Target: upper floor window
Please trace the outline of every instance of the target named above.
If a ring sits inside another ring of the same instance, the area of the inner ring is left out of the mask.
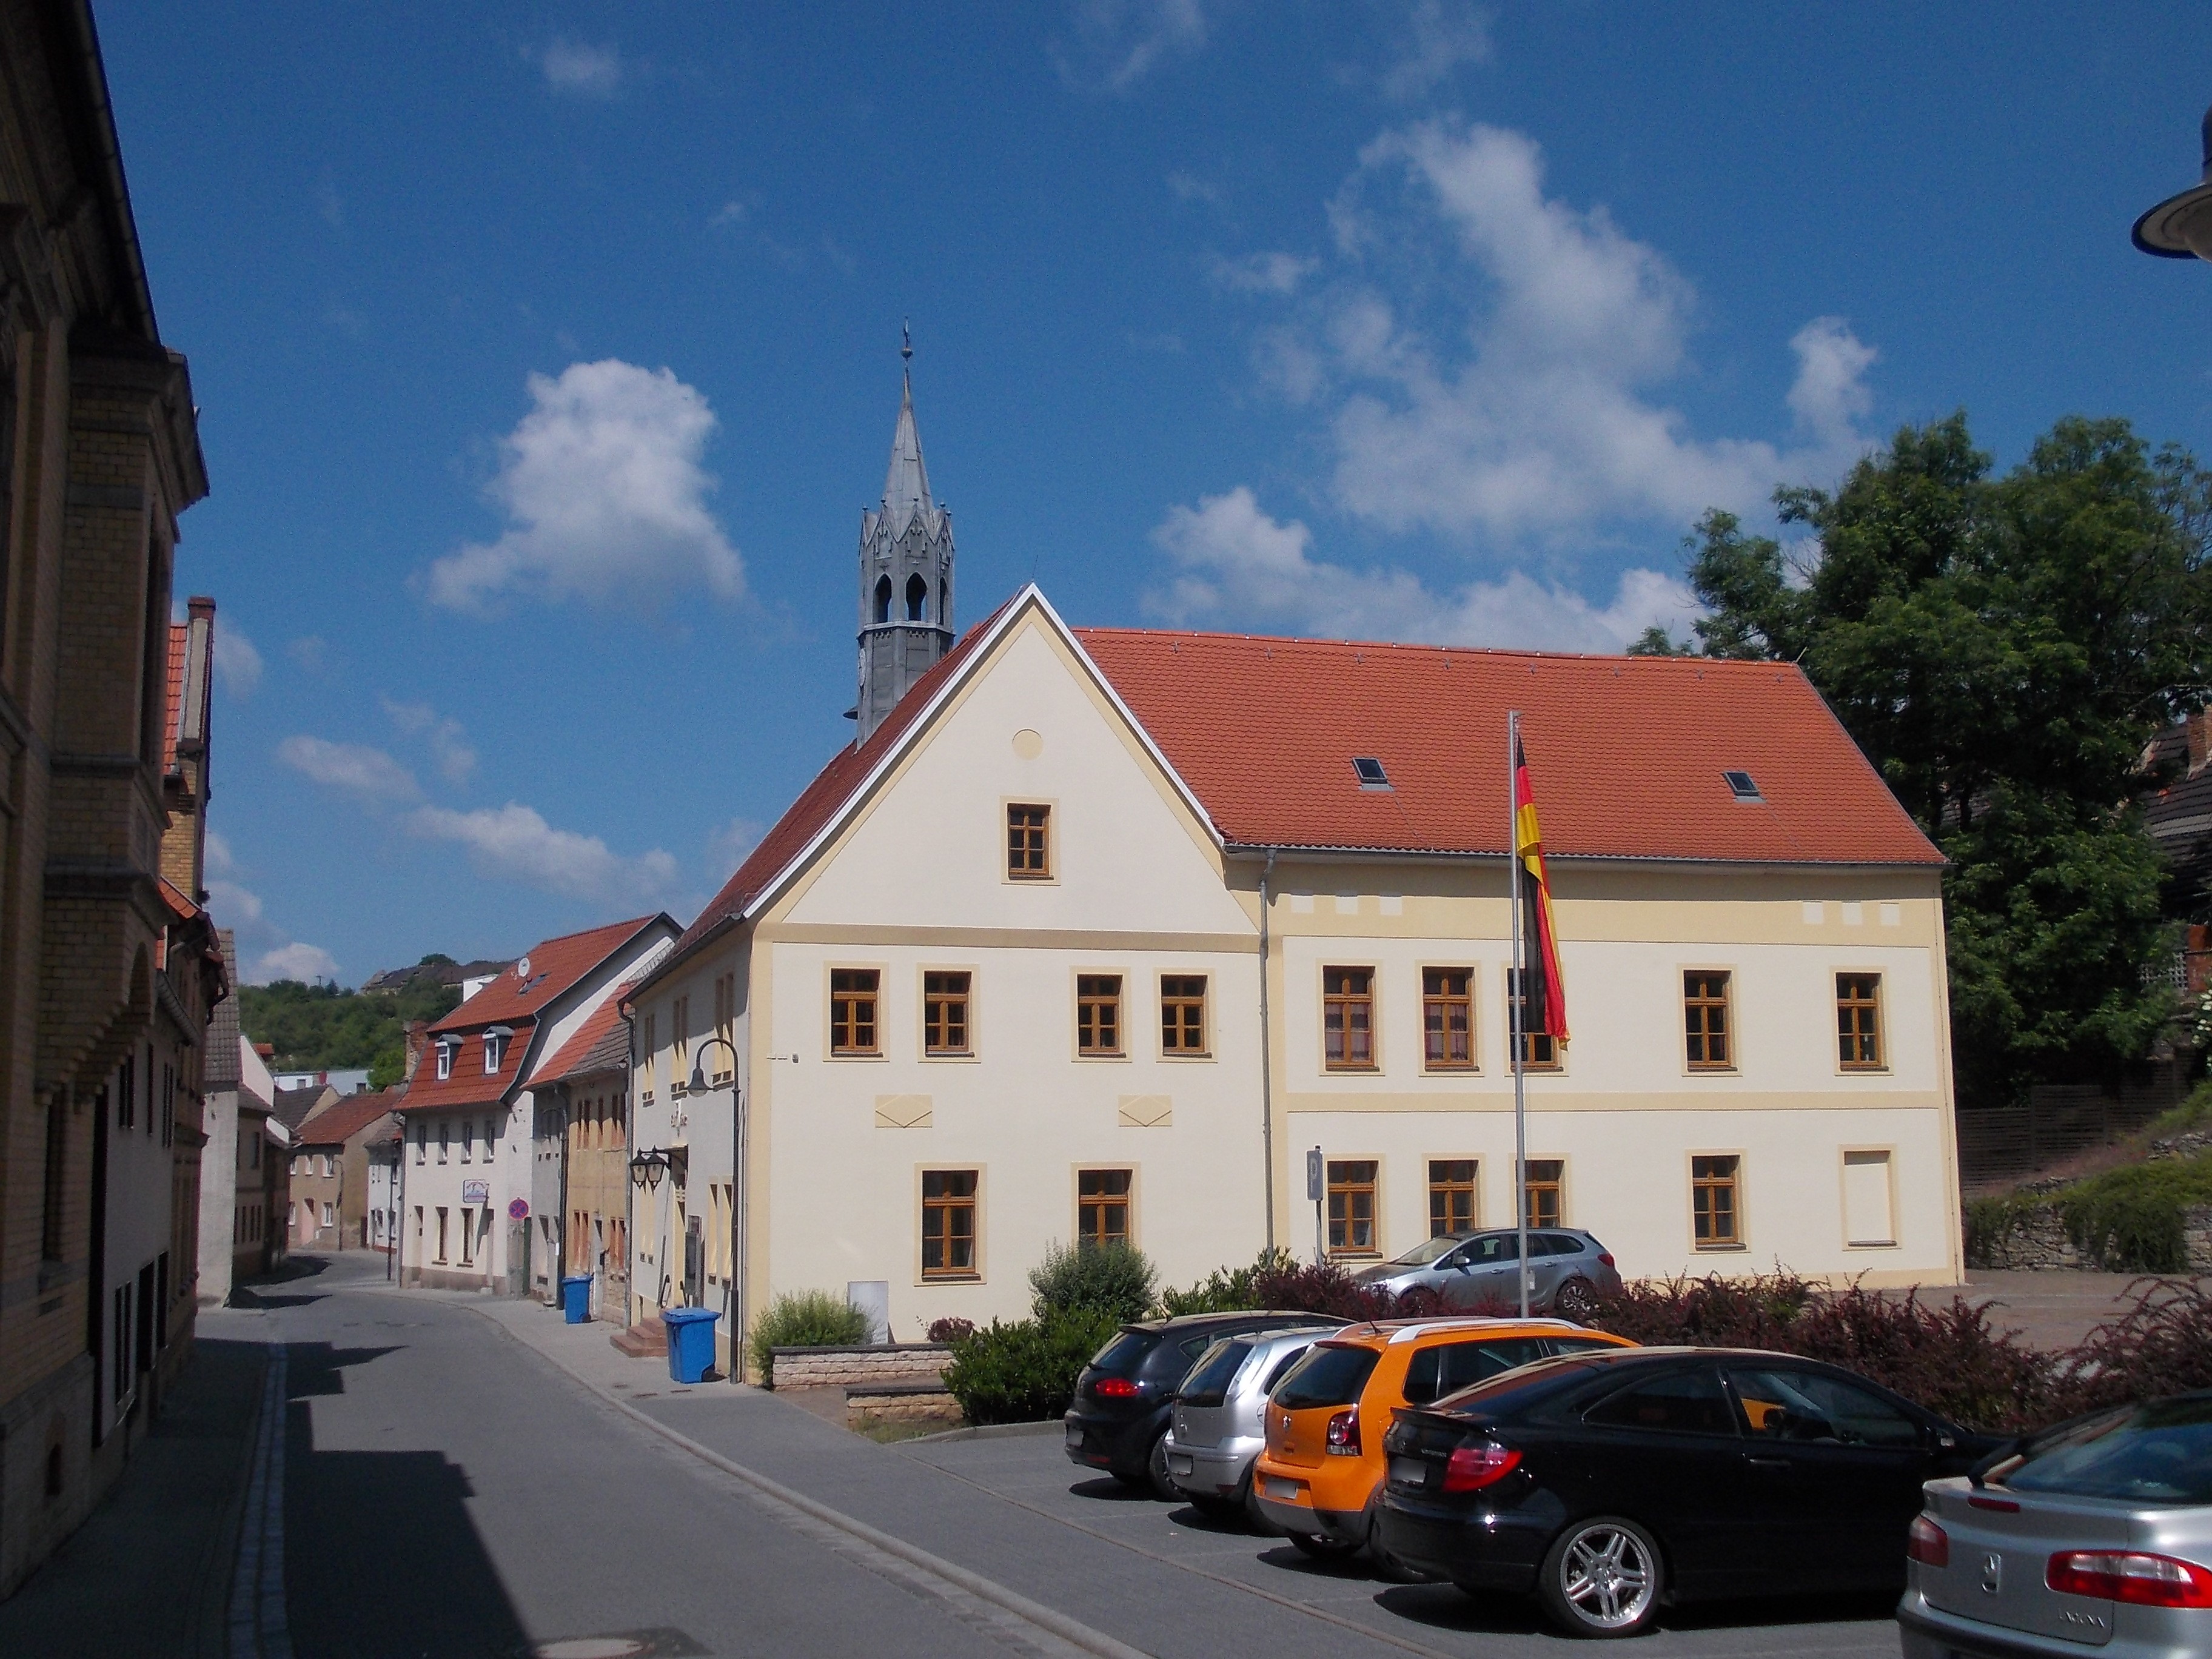
[[[718,975],[714,982],[715,1002],[714,1035],[719,1041],[714,1048],[714,1059],[709,1063],[710,1080],[718,1086],[729,1083],[733,1076],[734,1055],[735,974]]]
[[[670,1091],[672,1098],[688,1093],[690,1073],[689,1062],[690,1030],[688,995],[672,998],[671,1006],[672,1070]]]
[[[1011,880],[1048,880],[1051,878],[1049,835],[1050,807],[1040,805],[1010,805],[1007,808],[1007,874]]]
[[[1880,975],[1842,972],[1835,976],[1839,1064],[1845,1070],[1879,1070],[1884,1066],[1880,1014]]]
[[[441,1080],[449,1079],[452,1074],[453,1060],[458,1045],[455,1042],[441,1039],[435,1045],[435,1076]]]
[[[1161,999],[1162,1053],[1175,1054],[1202,1054],[1207,1053],[1206,1004],[1206,977],[1201,975],[1163,975],[1160,981]]]
[[[1127,1169],[1085,1169],[1078,1173],[1078,1248],[1127,1245],[1129,1241],[1129,1208],[1133,1172]]]
[[[1548,1033],[1525,1030],[1525,1022],[1530,1015],[1527,998],[1522,994],[1519,970],[1507,969],[1509,1015],[1520,1032],[1521,1063],[1523,1070],[1556,1070],[1561,1068],[1562,1058],[1559,1040]]]
[[[830,1052],[839,1054],[872,1055],[879,1052],[878,1008],[880,972],[872,969],[834,969],[831,974]]]
[[[1372,969],[1331,967],[1323,969],[1324,1060],[1329,1070],[1372,1069],[1375,1066],[1373,975]]]
[[[487,1163],[493,1161],[496,1138],[499,1125],[497,1118],[486,1119],[483,1142],[483,1161]]]
[[[924,1022],[926,1053],[934,1055],[965,1055],[971,1053],[969,1032],[970,973],[964,971],[936,971],[924,974]]]
[[[1423,969],[1423,1011],[1425,1068],[1431,1070],[1474,1070],[1472,975],[1470,969]]]
[[[483,1037],[485,1070],[488,1075],[495,1074],[500,1071],[509,1033],[496,1028],[486,1031]]]
[[[1733,1067],[1729,1009],[1731,975],[1723,971],[1687,970],[1682,978],[1687,1064],[1692,1070],[1725,1070]]]
[[[657,1060],[656,1015],[647,1012],[643,1020],[639,1079],[641,1103],[651,1104],[654,1097],[655,1070]]]
[[[1118,1056],[1122,1054],[1121,1024],[1121,977],[1118,975],[1085,975],[1078,976],[1078,1054],[1093,1056]]]
[[[1738,1248],[1741,1246],[1740,1190],[1741,1159],[1735,1154],[1692,1157],[1692,1163],[1694,1245],[1700,1249]]]
[[[463,1120],[461,1129],[461,1142],[460,1162],[469,1163],[472,1158],[475,1139],[475,1122],[473,1119]]]
[[[1326,1165],[1328,1253],[1331,1255],[1367,1255],[1379,1253],[1376,1230],[1376,1164],[1375,1160],[1329,1160]]]

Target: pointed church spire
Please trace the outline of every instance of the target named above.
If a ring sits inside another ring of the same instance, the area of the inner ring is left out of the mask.
[[[893,437],[883,498],[885,517],[901,530],[915,510],[927,513],[933,509],[913,408],[909,366],[902,369],[902,398]],[[909,329],[902,331],[902,356],[909,365],[913,352]]]
[[[931,495],[913,409],[910,329],[902,328],[902,398],[880,508],[863,511],[860,551],[859,689],[852,715],[858,722],[857,741],[864,743],[916,680],[950,648],[953,637],[953,542],[950,513],[935,504]]]

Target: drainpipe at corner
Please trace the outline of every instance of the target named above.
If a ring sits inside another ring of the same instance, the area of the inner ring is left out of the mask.
[[[1271,1066],[1271,1032],[1268,983],[1270,939],[1270,908],[1269,883],[1277,854],[1270,849],[1261,875],[1259,891],[1261,909],[1260,945],[1260,1018],[1265,1224],[1266,1247],[1272,1255],[1277,1243],[1274,1205]]]

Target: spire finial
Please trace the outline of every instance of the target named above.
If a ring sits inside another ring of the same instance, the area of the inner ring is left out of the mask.
[[[914,354],[911,341],[910,319],[902,319],[902,341],[901,354],[902,360],[909,363]]]

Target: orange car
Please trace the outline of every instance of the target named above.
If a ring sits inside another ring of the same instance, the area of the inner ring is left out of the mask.
[[[1266,1446],[1255,1462],[1253,1495],[1264,1516],[1306,1554],[1344,1555],[1365,1547],[1387,1567],[1372,1546],[1375,1500],[1385,1482],[1383,1438],[1396,1406],[1428,1403],[1505,1370],[1554,1355],[1632,1345],[1628,1340],[1559,1320],[1469,1317],[1389,1322],[1353,1327],[1320,1341],[1278,1382],[1265,1407]]]

